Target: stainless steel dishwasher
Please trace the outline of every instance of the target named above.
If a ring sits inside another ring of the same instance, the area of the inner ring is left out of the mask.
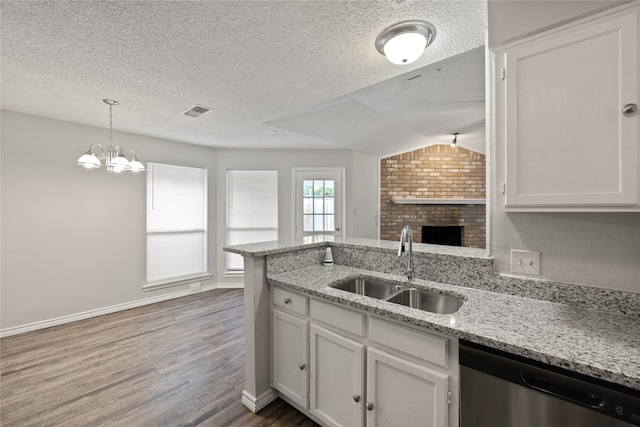
[[[461,427],[621,427],[640,426],[640,391],[599,380],[465,341],[460,341]]]

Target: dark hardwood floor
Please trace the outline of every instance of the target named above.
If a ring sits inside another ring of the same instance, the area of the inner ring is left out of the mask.
[[[244,382],[243,302],[241,290],[215,290],[43,330],[0,339],[0,423],[1,427],[18,426],[317,426],[279,398],[258,414],[253,414],[240,403]]]

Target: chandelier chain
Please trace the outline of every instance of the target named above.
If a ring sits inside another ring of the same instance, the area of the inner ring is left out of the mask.
[[[112,110],[113,104],[109,104],[109,117],[110,115],[109,123],[109,127],[110,131],[109,138],[110,145],[112,145]]]

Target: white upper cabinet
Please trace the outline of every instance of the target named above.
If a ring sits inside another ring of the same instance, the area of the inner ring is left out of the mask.
[[[498,158],[505,163],[504,182],[496,182],[498,194],[503,193],[505,210],[520,211],[550,210],[557,211],[639,210],[639,111],[634,111],[639,101],[639,31],[638,6],[568,25],[509,44],[495,51],[495,134],[498,151],[505,150]]]

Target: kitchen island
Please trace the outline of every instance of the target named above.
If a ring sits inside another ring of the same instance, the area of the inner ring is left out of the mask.
[[[246,386],[243,398],[245,405],[254,411],[261,409],[275,397],[270,385],[270,288],[276,286],[341,306],[351,308],[414,327],[483,345],[640,391],[640,317],[636,311],[640,298],[637,294],[619,292],[492,274],[492,260],[483,250],[455,247],[414,244],[416,278],[411,282],[412,286],[461,297],[465,301],[458,311],[452,314],[436,314],[335,289],[329,285],[357,277],[373,277],[396,282],[406,282],[395,242],[325,236],[317,236],[313,238],[235,246],[224,249],[245,256],[245,307],[247,342]],[[328,267],[321,265],[326,247],[332,248],[335,265]]]

